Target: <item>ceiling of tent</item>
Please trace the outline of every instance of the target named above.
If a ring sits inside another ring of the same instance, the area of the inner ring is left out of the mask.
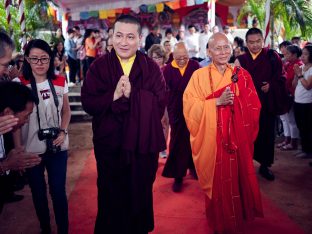
[[[52,1],[54,2],[66,11],[76,12],[83,11],[89,11],[103,9],[110,9],[125,8],[129,7],[130,8],[134,8],[138,7],[143,4],[155,4],[160,2],[164,2],[164,0],[56,0]],[[239,5],[243,4],[246,0],[217,0],[218,3],[225,5]]]
[[[54,0],[53,2],[57,4],[57,5],[65,10],[73,12],[85,11],[89,11],[103,9],[109,9],[128,8],[133,8],[138,7],[143,4],[155,4],[161,2],[163,2],[163,0]]]

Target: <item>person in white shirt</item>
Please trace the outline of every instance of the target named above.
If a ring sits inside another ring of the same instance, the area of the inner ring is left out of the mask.
[[[176,38],[174,36],[173,38],[173,33],[171,28],[167,28],[169,29],[166,29],[165,34],[165,36],[162,40],[161,45],[165,46],[164,45],[164,42],[167,41],[169,41],[171,46],[171,49],[172,47],[171,51],[172,53],[172,50],[173,49],[175,44],[178,42]]]
[[[206,47],[209,39],[212,34],[209,29],[209,25],[207,22],[204,26],[204,31],[200,34],[199,39],[199,58],[203,59],[203,60],[207,57],[206,54]]]
[[[214,34],[220,31],[218,26],[216,25],[212,27],[212,33]]]
[[[185,44],[186,45],[189,55],[190,58],[194,58],[197,59],[199,54],[199,42],[198,37],[199,39],[197,32],[196,34],[196,29],[194,25],[190,25],[188,28],[189,34],[187,37],[186,35]]]
[[[232,45],[234,41],[234,38],[231,33],[230,30],[229,26],[227,25],[226,24],[223,28],[223,31],[226,36],[230,42]]]
[[[308,45],[303,48],[301,58],[304,65],[300,67],[296,64],[294,65],[295,77],[293,81],[293,86],[295,87],[294,102],[294,111],[296,123],[299,130],[300,134],[302,149],[302,153],[296,156],[303,158],[312,158],[312,125],[311,121],[312,117],[312,45]]]

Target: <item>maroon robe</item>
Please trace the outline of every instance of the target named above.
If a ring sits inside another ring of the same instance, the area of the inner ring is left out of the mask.
[[[97,161],[98,179],[98,210],[95,233],[146,233],[154,228],[153,213],[152,188],[158,164],[158,153],[166,148],[161,122],[165,104],[165,83],[161,72],[156,63],[141,52],[137,52],[129,77],[131,85],[131,91],[130,98],[123,97],[113,102],[113,97],[116,86],[123,73],[122,68],[114,50],[111,52],[101,57],[92,64],[83,85],[81,95],[82,104],[85,111],[93,116],[93,139],[95,156]]]
[[[190,143],[190,138],[189,131],[186,125],[183,113],[183,100],[182,100],[184,91],[194,71],[200,67],[197,61],[189,60],[188,64],[183,76],[181,74],[178,68],[174,68],[171,63],[165,66],[163,73],[166,81],[167,87],[169,93],[167,111],[168,109],[169,123],[171,128],[169,150],[169,156],[166,162],[162,175],[166,177],[175,178],[181,178],[185,176],[188,168],[194,169],[194,164],[193,164],[191,148]]]
[[[273,94],[274,86],[279,85],[278,81],[282,74],[283,70],[282,66],[282,62],[280,58],[277,53],[272,53],[272,56],[275,56],[274,61],[274,67],[270,56],[268,47],[263,49],[254,61],[249,51],[244,54],[239,56],[238,59],[241,66],[249,72],[252,77],[256,90],[262,106],[260,114],[259,131],[258,136],[255,142],[254,159],[260,163],[261,165],[269,167],[273,164],[274,158],[274,151],[275,129],[275,119],[276,117],[272,108],[273,98]],[[267,82],[270,84],[269,93],[264,93],[261,89],[262,85],[263,87],[263,82]]]
[[[165,64],[170,64],[173,60],[173,53],[170,53],[168,59]]]

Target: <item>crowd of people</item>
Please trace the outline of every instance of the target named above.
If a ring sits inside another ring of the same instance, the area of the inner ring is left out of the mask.
[[[205,24],[200,34],[193,25],[189,25],[187,36],[182,27],[176,36],[169,27],[162,38],[159,26],[154,26],[146,38],[143,48],[141,41],[142,27],[137,18],[122,14],[104,36],[97,29],[86,29],[83,37],[78,26],[68,29],[66,40],[60,35],[53,46],[40,39],[29,40],[23,53],[12,58],[14,44],[6,32],[0,31],[0,134],[1,138],[0,159],[0,213],[5,202],[14,195],[9,177],[15,171],[23,171],[30,186],[34,205],[42,233],[51,233],[50,217],[46,184],[44,174],[47,170],[49,190],[52,201],[58,233],[68,233],[68,207],[65,187],[68,151],[68,129],[71,115],[68,96],[69,88],[83,80],[81,99],[84,110],[92,116],[94,152],[97,166],[98,210],[94,233],[142,234],[152,231],[154,227],[153,202],[153,184],[155,180],[159,157],[168,158],[161,176],[173,178],[172,190],[177,193],[183,191],[183,178],[189,172],[199,183],[205,195],[206,211],[209,225],[217,233],[243,233],[243,221],[263,216],[260,193],[252,158],[260,163],[259,174],[272,182],[276,177],[270,168],[274,162],[275,147],[285,150],[299,150],[299,139],[301,143],[301,149],[295,157],[312,158],[312,44],[303,45],[296,37],[292,42],[285,41],[279,45],[279,52],[265,47],[262,31],[257,28],[248,29],[245,39],[232,36],[228,26],[223,26],[223,32],[216,26],[210,31],[209,24]],[[282,120],[285,140],[275,144],[277,117]],[[67,81],[66,65],[69,69],[69,76]]]

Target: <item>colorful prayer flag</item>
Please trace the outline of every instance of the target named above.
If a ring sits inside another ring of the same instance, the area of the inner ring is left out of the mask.
[[[163,11],[164,9],[164,4],[163,3],[159,3],[157,4],[156,5],[156,12],[158,12],[158,13]]]
[[[99,13],[99,19],[107,19],[108,17],[107,10],[100,10]]]

